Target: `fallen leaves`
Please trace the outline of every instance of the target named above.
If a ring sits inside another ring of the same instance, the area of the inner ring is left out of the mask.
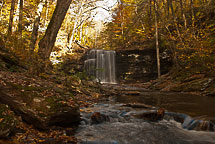
[[[67,129],[66,128],[64,129],[51,129],[48,131],[40,131],[29,125],[22,122],[20,122],[18,126],[15,128],[22,130],[22,132],[20,133],[16,133],[13,137],[12,135],[11,140],[5,141],[3,142],[6,143],[10,143],[10,142],[14,144],[27,143],[32,144],[49,143],[77,143],[77,139],[73,136],[70,136],[66,134]],[[71,130],[74,131],[74,129],[71,129],[71,128],[67,130]],[[1,144],[1,140],[0,142]]]
[[[4,118],[0,118],[0,123],[3,122]]]

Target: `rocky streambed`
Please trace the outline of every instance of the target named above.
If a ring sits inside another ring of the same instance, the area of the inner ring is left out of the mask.
[[[117,86],[107,86],[106,88],[117,89],[116,95],[108,98],[104,101],[87,108],[88,107],[81,107],[81,113],[82,121],[75,135],[81,144],[141,144],[149,144],[153,143],[160,144],[201,144],[205,143],[210,144],[215,144],[215,114],[212,105],[215,101],[215,99],[207,97],[192,95],[181,93],[170,93],[149,91],[145,89],[141,88],[122,86]]]

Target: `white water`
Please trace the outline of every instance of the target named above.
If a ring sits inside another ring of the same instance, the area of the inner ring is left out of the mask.
[[[87,55],[87,60],[85,60],[84,64],[85,70],[88,74],[88,75],[92,76],[94,80],[101,83],[105,83],[116,84],[116,80],[115,57],[115,51],[102,50],[98,50],[94,49],[92,50],[90,50]]]
[[[163,120],[159,122],[149,122],[142,119],[138,119],[132,116],[133,113],[138,113],[139,110],[123,106],[123,104],[97,104],[93,106],[95,107],[83,108],[81,114],[83,119],[82,123],[77,131],[75,136],[78,138],[80,144],[215,144],[215,132],[200,131],[190,130],[183,129],[181,124],[173,120]],[[92,124],[90,118],[93,112],[99,112],[106,115],[110,116],[110,120],[99,124]]]

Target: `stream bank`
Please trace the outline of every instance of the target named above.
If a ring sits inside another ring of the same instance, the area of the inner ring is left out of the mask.
[[[139,84],[132,84],[133,86],[142,87],[153,90],[157,91],[172,92],[183,92],[191,94],[195,94],[204,96],[215,97],[215,79],[214,75],[210,75],[202,73],[191,73],[188,71],[183,70],[185,71],[180,71],[178,72],[174,71],[170,71],[169,73],[162,75],[160,79],[152,80],[148,82]]]

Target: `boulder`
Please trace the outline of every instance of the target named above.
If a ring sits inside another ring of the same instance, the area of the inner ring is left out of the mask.
[[[194,118],[188,115],[182,113],[166,112],[165,115],[165,119],[168,120],[173,119],[178,122],[182,124],[182,128],[190,130],[203,131],[209,131],[214,132],[215,130],[215,119],[210,117],[204,116],[196,117]]]
[[[91,119],[91,123],[94,124],[99,124],[107,121],[111,121],[110,120],[109,116],[102,114],[100,112],[96,112],[92,114]]]
[[[44,130],[48,129],[52,126],[56,125],[57,126],[66,126],[68,127],[73,126],[79,123],[80,122],[80,118],[79,107],[74,104],[73,105],[69,105],[66,101],[67,101],[61,94],[57,93],[56,94],[53,90],[47,89],[43,90],[31,87],[17,87],[7,84],[7,88],[5,87],[4,86],[4,91],[0,89],[0,102],[9,105],[10,108],[17,114],[21,116],[24,121],[30,124],[39,129],[43,129]],[[40,94],[39,91],[43,91]]]
[[[1,104],[0,105],[0,138],[4,138],[8,136],[9,136],[9,135],[13,130],[16,125],[16,119],[13,112],[9,109],[7,105]]]
[[[161,108],[157,110],[146,111],[140,114],[135,115],[136,119],[137,118],[143,119],[147,121],[155,122],[159,121],[163,119],[165,114],[165,109],[163,108]]]
[[[182,124],[182,127],[189,130],[205,131],[209,131],[214,132],[215,130],[215,124],[211,121],[206,119],[198,118],[193,118],[189,116],[188,117],[187,116]]]

